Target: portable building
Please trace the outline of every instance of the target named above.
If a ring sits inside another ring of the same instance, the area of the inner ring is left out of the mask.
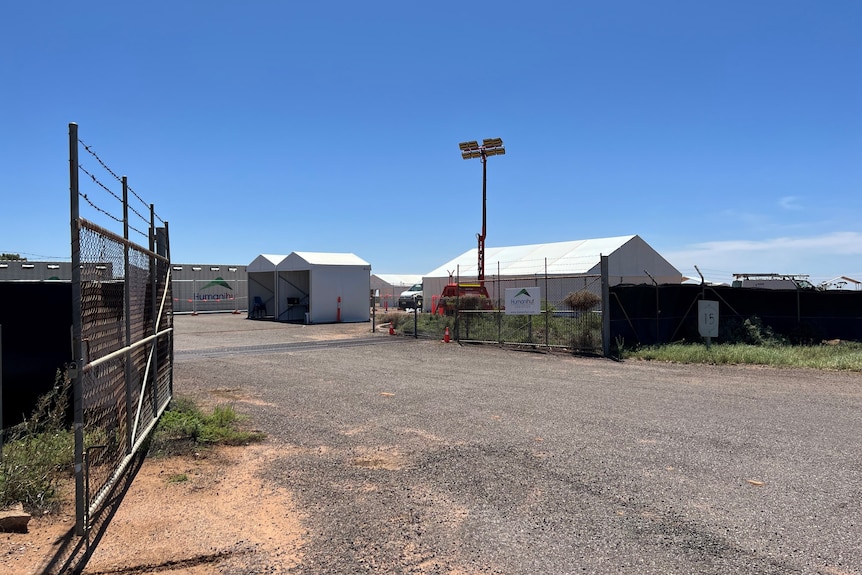
[[[279,321],[311,323],[359,322],[370,321],[370,264],[351,253],[293,252],[289,255],[261,254],[247,266],[249,303],[249,317]]]
[[[601,256],[608,256],[610,285],[650,283],[682,283],[682,273],[637,235],[613,237],[485,249],[485,272],[486,286],[492,299],[499,299],[503,287],[513,287],[512,281],[532,282],[546,290],[543,298],[551,302],[561,302],[570,292],[585,289],[592,291],[601,290],[597,279],[600,274]],[[478,276],[478,250],[474,248],[453,259],[425,275],[422,280],[425,293],[424,308],[429,309],[433,304],[434,294],[441,294],[446,284],[451,280],[466,282],[475,281]]]
[[[246,266],[217,264],[172,264],[171,273],[172,294],[174,300],[173,313],[236,312],[247,309],[248,303]]]

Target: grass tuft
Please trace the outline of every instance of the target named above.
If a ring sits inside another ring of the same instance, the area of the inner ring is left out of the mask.
[[[238,415],[233,407],[228,405],[217,405],[211,414],[205,414],[192,400],[185,398],[175,398],[169,407],[163,414],[155,431],[150,446],[150,452],[157,455],[167,455],[185,453],[190,453],[202,447],[217,445],[245,445],[263,440],[266,436],[260,432],[242,429],[243,418]]]

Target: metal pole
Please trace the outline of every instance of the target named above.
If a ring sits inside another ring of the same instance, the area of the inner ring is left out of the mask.
[[[549,348],[549,332],[550,312],[551,314],[548,288],[549,284],[547,256],[544,259],[544,268],[545,290],[546,311],[545,316],[545,346]]]
[[[124,305],[125,345],[128,349],[131,344],[131,288],[130,284],[129,231],[128,189],[127,176],[122,176],[123,219],[124,239],[128,240],[124,244]],[[125,355],[125,382],[126,404],[126,454],[130,454],[133,446],[132,430],[134,429],[134,405],[132,383],[132,351],[127,351]]]
[[[478,281],[480,286],[484,286],[485,275],[484,272],[484,259],[486,232],[486,175],[487,157],[484,149],[482,149],[480,158],[483,168],[482,193],[482,226],[481,233],[478,237]]]
[[[502,346],[502,315],[500,311],[501,305],[500,293],[501,289],[500,282],[501,282],[500,269],[500,262],[498,259],[497,272],[496,284],[497,294],[497,308],[496,313],[497,319],[498,335],[497,340]]]
[[[158,293],[158,286],[160,262],[156,257],[150,255],[151,315],[151,326],[153,335],[158,334],[160,299]],[[150,370],[150,383],[149,388],[152,406],[152,417],[157,417],[159,407],[158,403],[157,384],[161,364],[159,360],[159,338],[153,341],[152,353],[154,369]],[[151,252],[156,253],[156,233],[154,204],[150,204],[150,215],[149,248]]]
[[[169,229],[169,224],[165,220],[163,230],[163,253],[159,253],[167,258],[166,267],[166,276],[171,273],[170,277],[172,278],[170,250]],[[171,367],[168,385],[170,397],[173,397],[173,376],[174,354],[174,344],[173,331],[169,336],[169,348],[168,352],[170,360],[169,363]],[[171,316],[170,323],[173,327],[173,301],[170,302],[170,312]],[[173,296],[171,283],[166,283],[165,289],[170,289]]]
[[[68,372],[72,383],[73,393],[74,464],[76,492],[76,522],[75,531],[78,536],[84,536],[86,529],[84,522],[86,511],[83,466],[84,462],[83,403],[83,384],[81,373],[84,363],[82,355],[81,277],[80,232],[79,227],[78,134],[78,125],[70,122],[69,129],[70,208],[72,296],[72,361]]]
[[[602,341],[603,355],[610,358],[610,305],[609,282],[609,257],[604,255],[600,255],[601,282],[602,298]]]

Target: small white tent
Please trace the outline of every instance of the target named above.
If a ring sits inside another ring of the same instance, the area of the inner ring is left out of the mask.
[[[278,321],[288,321],[314,323],[361,322],[370,320],[370,264],[352,253],[293,252],[287,256],[267,254],[262,254],[250,263],[247,269],[249,281],[249,317],[264,317]]]

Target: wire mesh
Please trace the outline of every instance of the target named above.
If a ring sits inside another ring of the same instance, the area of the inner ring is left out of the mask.
[[[122,466],[170,400],[172,303],[169,269],[166,260],[146,249],[117,237],[85,220],[80,221],[81,298],[81,337],[84,361],[81,380],[84,418],[83,423],[84,450],[87,454],[87,492],[88,512],[93,513],[98,506],[102,495],[112,486]]]
[[[600,274],[552,274],[548,273],[509,277],[492,276],[484,281],[490,303],[477,303],[475,296],[459,302],[446,301],[449,312],[458,306],[454,337],[460,341],[534,347],[561,348],[584,353],[602,353],[602,280]],[[541,298],[540,313],[532,315],[505,314],[506,289],[539,287]],[[418,336],[423,338],[422,325],[432,330],[437,329],[435,324],[421,323]],[[429,336],[440,336],[435,332]]]

